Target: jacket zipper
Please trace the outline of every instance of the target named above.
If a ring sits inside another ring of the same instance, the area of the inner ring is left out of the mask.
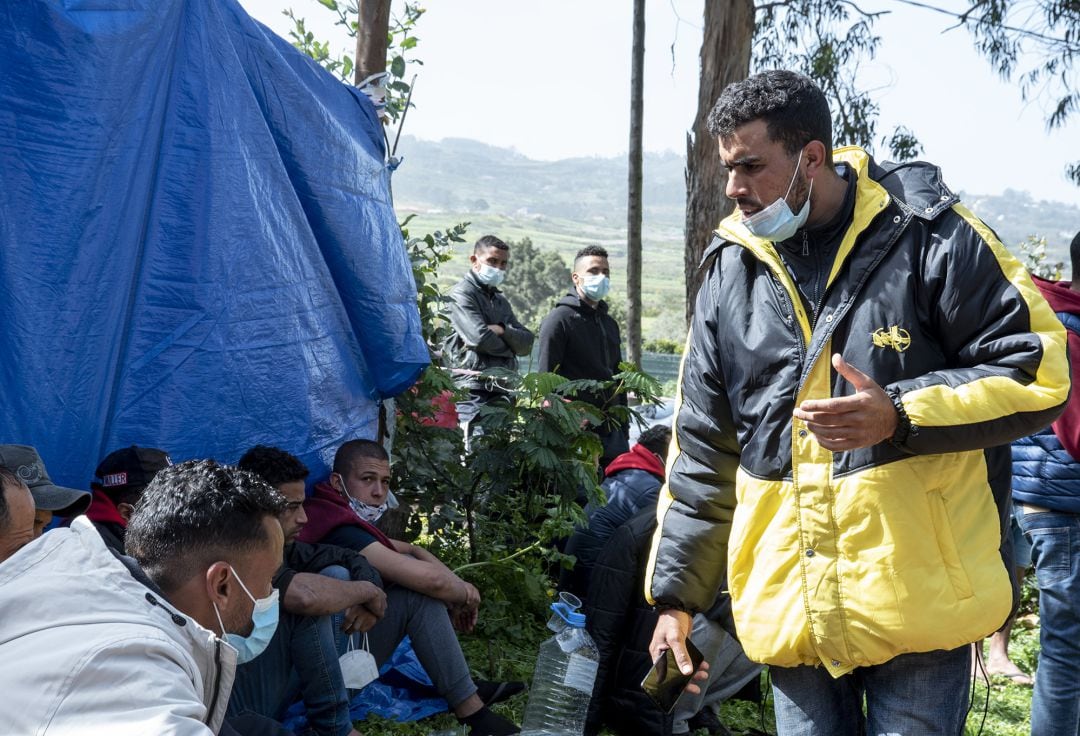
[[[806,355],[803,336],[797,322],[795,307],[777,275],[769,268],[770,278],[772,283],[782,304],[786,305],[788,318],[786,321],[792,330],[796,345],[800,366],[805,364]],[[799,381],[792,398],[797,401],[800,385]]]
[[[834,320],[826,327],[826,333],[819,342],[819,347],[815,354],[804,363],[796,395],[803,386],[811,368],[811,360],[816,361],[820,355],[822,346],[829,340],[841,321],[871,275],[907,229],[908,220],[906,219],[900,222],[891,236],[852,288],[848,302],[840,304],[834,312]],[[864,234],[860,233],[856,242],[856,248]],[[815,341],[811,335],[811,342]]]

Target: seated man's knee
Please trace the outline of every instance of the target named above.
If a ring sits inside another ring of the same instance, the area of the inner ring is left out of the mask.
[[[349,571],[344,567],[340,565],[330,565],[320,570],[319,574],[335,579],[343,581],[347,581],[351,580]]]

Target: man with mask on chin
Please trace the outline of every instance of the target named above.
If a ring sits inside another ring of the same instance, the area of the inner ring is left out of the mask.
[[[568,379],[610,380],[618,371],[622,356],[619,324],[608,314],[608,304],[604,300],[610,289],[610,270],[607,251],[602,247],[594,245],[582,248],[575,256],[571,278],[573,287],[556,305],[543,321],[540,330],[539,371],[556,373]],[[612,425],[596,428],[604,449],[600,461],[602,470],[616,457],[629,451],[628,425]],[[602,408],[610,406],[613,401],[625,405],[625,396],[613,397],[605,392],[580,392],[577,398]]]
[[[649,651],[654,659],[670,648],[684,671],[692,669],[683,647],[693,614],[709,607],[726,573],[736,628],[747,657],[770,666],[778,735],[884,733],[950,735],[962,732],[969,700],[971,644],[1004,624],[1015,601],[1011,545],[1003,534],[1010,511],[1010,441],[1046,426],[1063,411],[1070,389],[1064,329],[1023,268],[943,183],[940,169],[924,162],[879,163],[859,147],[832,149],[830,109],[822,92],[810,79],[790,71],[768,71],[728,86],[707,120],[727,172],[726,194],[738,208],[720,224],[706,258],[684,360],[666,486],[661,490],[645,593],[661,612]]]
[[[534,335],[516,319],[509,302],[499,289],[505,277],[510,255],[509,245],[495,236],[486,234],[476,242],[473,254],[469,256],[470,270],[449,292],[449,316],[453,330],[444,344],[452,363],[464,376],[470,399],[458,405],[458,421],[465,425],[475,417],[482,405],[505,395],[495,383],[479,376],[480,372],[495,368],[517,370],[518,357],[528,355],[534,342]]]
[[[360,552],[379,573],[386,587],[386,614],[369,630],[370,650],[379,666],[388,659],[405,636],[409,636],[417,656],[438,691],[471,736],[510,736],[520,731],[516,725],[487,707],[525,689],[522,682],[474,682],[454,631],[471,632],[477,622],[480,594],[476,587],[460,578],[427,549],[388,537],[374,525],[387,508],[390,477],[389,455],[379,443],[361,439],[345,442],[336,452],[330,481],[318,483],[304,505],[307,522],[297,535],[300,542],[339,546]]]
[[[282,559],[283,535],[277,517],[286,504],[281,495],[253,475],[209,461],[192,461],[162,469],[148,486],[126,529],[127,558],[108,548],[88,518],[78,517],[68,529],[56,529],[0,565],[0,658],[11,665],[0,668],[0,720],[6,733],[53,735],[99,733],[136,736],[152,733],[192,736],[239,733],[223,721],[237,663],[255,658],[273,635],[277,620],[277,594],[270,582]],[[242,733],[283,734],[273,723],[241,722]]]

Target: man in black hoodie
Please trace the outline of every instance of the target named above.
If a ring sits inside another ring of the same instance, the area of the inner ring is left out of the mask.
[[[609,380],[618,372],[621,359],[621,338],[618,324],[608,313],[608,306],[604,299],[610,288],[610,271],[607,251],[599,246],[586,246],[576,254],[571,276],[574,288],[558,302],[541,324],[540,335],[539,371],[553,372],[572,380],[586,379]],[[602,469],[617,456],[629,451],[627,425],[606,425],[596,430],[604,446],[600,463]],[[625,396],[613,396],[610,392],[581,392],[579,398],[605,410],[614,403],[625,404]]]

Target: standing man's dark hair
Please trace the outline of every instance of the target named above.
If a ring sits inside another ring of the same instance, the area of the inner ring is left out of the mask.
[[[488,234],[483,236],[477,240],[474,246],[474,254],[479,255],[485,250],[493,248],[502,251],[509,251],[509,246],[502,240],[496,236]]]
[[[214,562],[268,543],[265,519],[275,519],[285,509],[285,499],[265,481],[251,473],[219,464],[212,460],[192,460],[160,470],[146,489],[128,525],[126,539],[126,550],[167,594],[178,588],[192,576],[201,574]]]
[[[774,70],[762,73],[728,86],[722,93],[707,120],[708,132],[722,140],[730,138],[738,128],[756,120],[765,120],[768,136],[772,141],[781,143],[789,155],[795,155],[810,142],[816,140],[822,142],[828,152],[826,162],[828,166],[832,167],[832,117],[826,98],[814,82],[804,75],[785,70]]]
[[[574,260],[574,266],[576,267],[581,259],[589,257],[597,257],[606,259],[610,258],[608,252],[601,246],[593,244],[582,247],[575,255]]]

